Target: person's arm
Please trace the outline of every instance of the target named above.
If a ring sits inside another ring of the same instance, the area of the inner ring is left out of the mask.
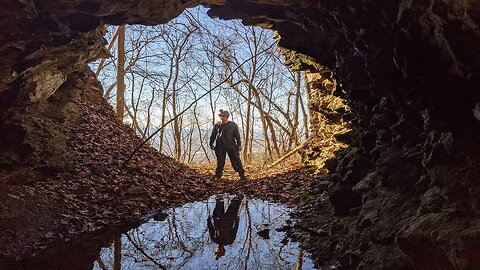
[[[215,124],[213,128],[212,133],[210,137],[210,141],[209,144],[212,149],[214,148],[214,142],[215,142],[218,130],[217,124]]]
[[[233,233],[233,237],[235,240],[237,232],[238,231],[239,223],[239,217],[237,216],[235,220],[235,221],[232,232]]]
[[[207,219],[207,225],[210,237],[212,241],[216,242],[217,240],[215,236],[215,229],[211,219],[213,218],[209,216]]]
[[[237,124],[235,122],[234,127],[234,131],[233,133],[235,141],[236,139],[236,144],[239,150],[241,147],[241,142],[239,129]]]

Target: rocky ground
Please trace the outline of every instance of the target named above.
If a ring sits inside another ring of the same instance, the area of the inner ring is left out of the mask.
[[[177,163],[172,158],[159,154],[154,148],[143,146],[125,167],[124,162],[141,140],[133,134],[130,128],[118,122],[110,107],[104,103],[96,104],[79,99],[75,102],[82,116],[72,131],[68,142],[69,154],[74,162],[68,170],[56,173],[42,181],[27,185],[0,185],[0,260],[0,264],[8,269],[15,269],[22,266],[14,261],[42,255],[51,246],[97,232],[114,225],[125,224],[136,221],[144,215],[163,209],[206,198],[212,194],[225,193],[243,193],[251,197],[266,199],[287,204],[298,209],[299,225],[290,232],[293,238],[303,242],[305,247],[313,253],[315,258],[325,260],[339,244],[324,240],[337,229],[332,226],[333,218],[325,191],[329,183],[314,175],[310,174],[308,168],[302,168],[298,165],[290,166],[281,166],[267,170],[248,167],[249,181],[240,181],[232,171],[228,169],[222,181],[212,181],[213,167],[199,167],[193,168]]]

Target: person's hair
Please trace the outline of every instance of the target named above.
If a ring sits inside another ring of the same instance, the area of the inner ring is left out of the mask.
[[[228,118],[230,115],[229,111],[227,111],[220,109],[219,112],[220,112],[219,115],[220,116],[224,115]]]

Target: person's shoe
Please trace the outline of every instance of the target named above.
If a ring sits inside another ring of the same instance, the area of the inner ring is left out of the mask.
[[[215,181],[221,180],[221,176],[213,176],[212,180]]]
[[[247,176],[243,175],[240,175],[240,180],[243,181],[248,181],[249,180]]]

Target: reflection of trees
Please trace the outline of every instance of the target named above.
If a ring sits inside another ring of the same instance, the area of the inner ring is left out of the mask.
[[[160,268],[166,270],[167,268],[161,264],[159,263],[153,258],[144,251],[143,248],[140,247],[136,244],[128,233],[125,234],[125,235],[132,245],[140,252],[149,260]]]
[[[248,200],[245,200],[245,217],[247,222],[246,237],[245,235],[244,248],[246,243],[247,245],[247,253],[245,257],[243,269],[247,270],[247,264],[249,260],[250,256],[251,249],[252,243],[252,225],[250,213],[248,205]]]
[[[108,269],[101,258],[102,257],[98,257],[97,262],[99,266],[102,270],[106,270]]]
[[[122,248],[121,241],[121,236],[118,236],[114,241],[114,259],[113,270],[120,270],[121,268],[121,254],[122,256],[121,249]]]
[[[172,210],[171,219],[171,225],[173,236],[176,241],[177,245],[180,249],[182,251],[184,251],[180,254],[179,258],[183,258],[182,263],[180,263],[179,268],[183,267],[188,261],[188,259],[192,257],[194,253],[186,247],[186,246],[183,240],[179,235],[177,226],[176,221],[176,213],[175,209]],[[188,234],[184,233],[183,236],[187,236],[188,238]],[[185,256],[184,257],[185,253],[189,254]]]
[[[216,244],[211,241],[209,236],[206,222],[210,209],[209,204],[214,204],[216,200],[212,199],[208,202],[199,202],[170,210],[168,218],[160,222],[149,222],[136,229],[132,230],[123,236],[123,241],[118,241],[109,249],[103,249],[94,269],[103,270],[110,269],[114,261],[122,264],[123,269],[230,269],[234,270],[249,269],[301,269],[309,266],[304,263],[304,253],[294,243],[279,244],[285,235],[276,232],[274,228],[285,224],[284,210],[275,205],[255,200],[244,200],[239,211],[240,217],[240,222],[235,243],[226,246],[226,254],[216,262],[213,255]],[[266,240],[256,235],[258,225],[270,224],[271,234],[271,240]],[[116,255],[120,250],[120,246],[122,252],[121,257]]]
[[[122,251],[121,240],[121,236],[116,236],[113,242],[113,254],[112,269],[115,270],[120,270],[121,268],[122,262],[121,264]],[[107,266],[104,262],[101,256],[100,255],[97,259],[98,266],[103,270],[108,270]]]
[[[193,256],[193,251],[189,250],[186,246],[183,240],[181,239],[180,238],[176,224],[176,219],[175,210],[173,210],[172,213],[172,224],[174,235],[177,241],[178,245],[181,249],[182,250],[188,254],[187,258],[189,258]],[[182,235],[188,236],[188,234],[184,231]]]
[[[158,268],[161,264],[164,269],[179,269],[183,267],[195,253],[203,249],[205,240],[205,231],[191,235],[199,229],[195,228],[199,222],[190,222],[193,220],[202,220],[201,215],[199,217],[199,211],[189,211],[189,209],[172,209],[167,219],[161,223],[164,226],[157,226],[153,223],[147,223],[143,230],[139,229],[134,230],[126,235],[128,241],[125,252],[129,254],[128,256],[138,262],[140,262],[142,267],[155,266]]]
[[[278,211],[278,206],[260,201],[251,201],[249,205],[248,200],[245,204],[244,216],[246,225],[244,239],[238,239],[243,242],[241,250],[242,267],[237,269],[256,269],[271,268],[275,269],[285,267],[289,265],[293,268],[296,263],[301,269],[303,260],[303,251],[297,257],[291,245],[279,245],[280,239],[276,240],[264,240],[256,235],[255,226],[261,226],[256,229],[262,229],[264,225],[268,225],[271,234],[275,233],[274,228],[274,224],[278,223],[279,218],[284,222],[284,211]]]
[[[303,265],[303,248],[300,247],[299,250],[295,269],[297,270],[301,270]]]

